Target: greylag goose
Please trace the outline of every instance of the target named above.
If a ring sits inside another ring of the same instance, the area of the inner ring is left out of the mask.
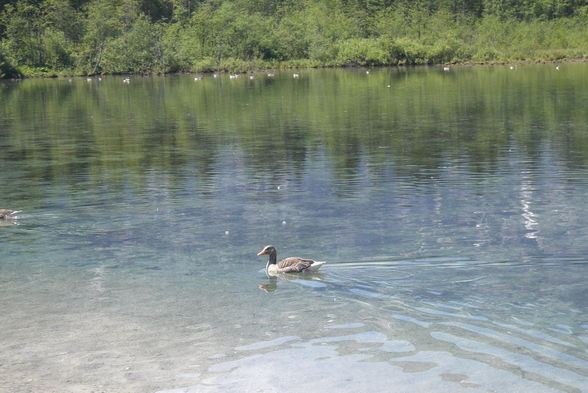
[[[265,255],[269,255],[269,259],[266,265],[266,273],[270,274],[285,273],[296,273],[316,271],[327,262],[321,261],[315,261],[311,259],[307,259],[296,257],[289,257],[277,262],[277,249],[273,246],[269,245],[257,254],[258,256]]]
[[[8,209],[0,209],[0,219],[18,219],[18,217],[14,214],[16,214],[22,211],[19,211]]]

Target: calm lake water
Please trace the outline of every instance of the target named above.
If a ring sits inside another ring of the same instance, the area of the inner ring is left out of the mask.
[[[215,392],[588,392],[588,64],[569,64],[556,71],[554,65],[475,67],[385,69],[303,70],[296,80],[291,71],[234,80],[225,75],[194,82],[194,76],[134,77],[125,85],[120,77],[0,82],[0,207],[23,210],[19,222],[0,222],[0,392],[210,393]],[[255,256],[267,243],[277,246],[278,257],[299,256],[328,261],[321,274],[267,279],[263,269],[267,259]]]

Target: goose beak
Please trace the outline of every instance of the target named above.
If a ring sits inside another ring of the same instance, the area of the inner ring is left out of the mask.
[[[260,251],[257,255],[257,256],[261,256],[266,254],[265,248],[264,250]]]

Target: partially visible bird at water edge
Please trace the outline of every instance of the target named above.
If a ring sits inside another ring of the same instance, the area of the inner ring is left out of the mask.
[[[7,209],[0,209],[0,219],[18,219],[18,216],[17,218],[16,214],[21,212],[22,211]]]

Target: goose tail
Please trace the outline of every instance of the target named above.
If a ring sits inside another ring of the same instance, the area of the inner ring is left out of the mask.
[[[309,266],[308,270],[311,271],[316,271],[320,269],[323,265],[327,263],[326,261],[315,261],[314,263]]]

